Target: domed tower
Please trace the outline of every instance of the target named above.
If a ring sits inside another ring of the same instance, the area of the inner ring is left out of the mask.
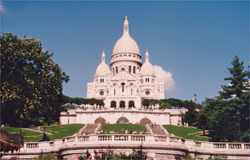
[[[101,58],[101,63],[97,66],[95,76],[96,78],[100,77],[104,77],[111,73],[108,65],[106,64],[105,59],[105,53],[106,52],[102,51]]]
[[[110,76],[111,72],[108,65],[106,64],[105,59],[105,55],[104,50],[101,55],[101,61],[97,67],[96,70],[94,78],[94,81],[87,84],[87,97],[89,98],[93,98],[102,99],[109,94],[108,93],[107,85],[109,78],[109,74]]]
[[[141,75],[141,83],[143,84],[141,89],[142,91],[142,96],[146,98],[154,98],[154,85],[151,85],[155,83],[155,75],[153,66],[150,62],[149,59],[149,55],[148,51],[146,51],[145,56],[145,61],[142,66],[141,69],[140,73]]]
[[[142,62],[139,47],[137,43],[131,36],[129,32],[129,23],[127,18],[126,16],[124,22],[123,27],[123,31],[122,35],[117,41],[114,46],[111,58],[111,66],[113,74],[116,74],[120,72],[121,71],[126,71],[127,73],[134,74],[138,73],[142,64]]]

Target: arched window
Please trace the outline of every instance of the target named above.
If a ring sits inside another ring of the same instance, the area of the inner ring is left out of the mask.
[[[121,108],[125,108],[125,101],[120,101],[119,107]]]
[[[100,83],[104,83],[104,79],[102,77],[100,80]]]
[[[125,88],[125,83],[121,83],[122,88],[122,92],[124,92]]]
[[[116,91],[114,87],[114,97],[116,95]]]
[[[150,91],[148,90],[146,90],[145,93],[146,95],[150,95]]]
[[[130,67],[129,65],[129,73],[131,73],[132,69],[131,65]]]
[[[133,66],[133,73],[136,73],[136,68],[137,67]]]
[[[118,73],[118,67],[116,65],[115,69],[116,67],[116,73]]]
[[[116,108],[116,101],[111,101],[111,105],[110,103],[111,108]]]
[[[133,88],[131,88],[130,93],[131,91],[131,97],[133,94]]]
[[[135,105],[134,101],[129,101],[128,106],[130,108],[134,108],[135,106]]]
[[[98,93],[102,96],[104,95],[104,91],[102,90]]]

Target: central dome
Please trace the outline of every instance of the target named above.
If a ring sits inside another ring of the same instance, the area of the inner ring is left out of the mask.
[[[114,46],[112,54],[115,55],[113,54],[126,53],[133,53],[140,54],[139,47],[136,41],[130,36],[129,31],[129,24],[126,16],[124,21],[123,28],[123,33],[121,37],[117,41]]]

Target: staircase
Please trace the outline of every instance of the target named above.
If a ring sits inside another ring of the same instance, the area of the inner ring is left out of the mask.
[[[168,133],[161,125],[153,124],[148,124],[148,127],[151,133],[151,134],[156,135],[168,135]]]
[[[98,124],[88,124],[80,130],[79,133],[81,135],[95,134],[98,129],[99,129],[100,125]]]

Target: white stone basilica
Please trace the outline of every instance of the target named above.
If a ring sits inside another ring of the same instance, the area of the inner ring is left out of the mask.
[[[90,98],[103,99],[105,103],[105,106],[113,108],[141,108],[141,101],[143,98],[148,99],[163,99],[165,96],[164,80],[158,75],[154,71],[153,65],[150,63],[148,50],[147,52],[146,50],[144,63],[142,62],[142,58],[139,47],[137,43],[129,33],[129,23],[127,17],[125,17],[122,36],[118,39],[114,46],[111,58],[110,67],[105,61],[105,54],[103,50],[102,54],[101,61],[96,70],[95,76],[93,82],[88,83],[87,90],[87,97]]]
[[[102,106],[83,104],[76,107],[60,114],[60,123],[63,124],[76,123],[93,124],[101,121],[107,123],[139,123],[143,124],[146,123],[165,124],[182,125],[182,116],[187,110],[183,108],[173,109],[160,109],[159,104],[148,106],[143,105],[143,99],[150,99],[159,100],[165,98],[165,90],[166,82],[162,76],[161,72],[157,72],[154,65],[150,63],[148,50],[146,51],[144,60],[143,62],[138,44],[131,36],[129,32],[129,23],[127,17],[125,17],[122,36],[116,42],[112,52],[110,66],[105,61],[105,54],[103,50],[100,64],[97,66],[95,75],[93,81],[87,84],[87,98],[92,98],[104,101],[104,106]]]

